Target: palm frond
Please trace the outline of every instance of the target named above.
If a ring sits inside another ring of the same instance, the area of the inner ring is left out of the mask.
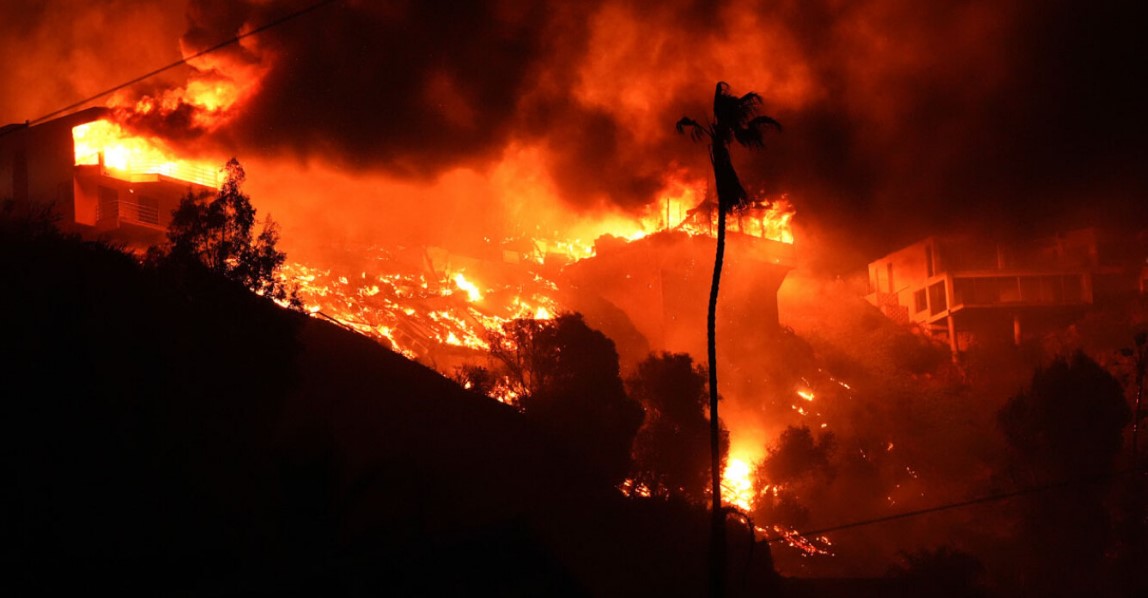
[[[771,126],[779,132],[782,132],[782,125],[777,121],[771,117],[762,115],[763,116],[758,116],[749,121],[747,126],[753,128],[759,128],[763,126]]]
[[[742,124],[746,123],[755,115],[758,108],[762,103],[762,99],[760,95],[755,92],[750,92],[737,99],[738,122]]]
[[[746,147],[757,148],[763,147],[764,143],[762,132],[758,129],[753,127],[742,127],[733,129],[733,136],[735,141],[739,144]]]
[[[763,146],[764,127],[770,126],[781,132],[781,124],[769,116],[757,116],[749,121],[745,126],[733,129],[733,134],[734,138],[740,145],[753,148],[759,148]]]
[[[680,134],[685,134],[687,126],[690,130],[690,136],[693,141],[698,141],[707,136],[712,136],[709,130],[699,123],[688,117],[682,117],[675,125],[676,131]]]
[[[738,97],[731,94],[729,85],[724,82],[719,82],[715,89],[714,104],[715,132],[726,141],[732,136],[740,141],[743,135],[739,134],[737,130],[749,128],[758,108],[763,103],[760,95],[754,92],[750,92]]]

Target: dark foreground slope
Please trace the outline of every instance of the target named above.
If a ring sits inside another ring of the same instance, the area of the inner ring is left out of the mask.
[[[0,371],[4,384],[5,538],[17,556],[1,574],[5,595],[54,594],[78,590],[153,595],[364,595],[424,593],[573,594],[700,594],[704,583],[705,515],[687,509],[626,501],[610,488],[597,487],[575,459],[499,403],[470,394],[437,374],[337,327],[288,311],[211,278],[142,269],[130,258],[105,247],[62,238],[48,231],[8,226],[0,235]],[[770,579],[768,566],[756,566],[758,574],[738,575],[739,587],[755,591]]]

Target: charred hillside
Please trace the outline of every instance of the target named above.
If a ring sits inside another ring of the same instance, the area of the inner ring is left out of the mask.
[[[8,384],[4,456],[11,476],[6,518],[20,556],[4,579],[22,595],[98,587],[124,594],[181,593],[326,595],[489,590],[499,593],[544,594],[700,591],[704,577],[705,515],[680,506],[629,503],[612,488],[602,487],[564,449],[507,406],[467,392],[445,378],[358,335],[287,310],[210,276],[145,268],[115,248],[60,236],[49,227],[5,222],[0,239],[0,276],[6,281],[0,301],[0,371]]]

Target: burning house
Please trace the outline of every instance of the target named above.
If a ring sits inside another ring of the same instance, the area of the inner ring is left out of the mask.
[[[955,357],[977,338],[1010,337],[1018,346],[1027,335],[1069,323],[1097,305],[1144,291],[1144,252],[1132,243],[1120,243],[1107,239],[1096,228],[1085,228],[1023,243],[996,243],[971,237],[931,236],[869,263],[869,301],[893,320],[922,327],[927,333],[946,337]]]
[[[209,165],[171,159],[158,140],[142,136],[130,136],[112,118],[112,110],[95,107],[36,125],[12,124],[0,128],[0,198],[45,206],[57,214],[61,228],[87,235],[109,235],[130,245],[146,246],[162,239],[171,215],[181,198],[189,193],[210,192],[218,188],[220,172]]]
[[[706,307],[713,266],[713,241],[710,237],[677,231],[663,231],[629,243],[600,243],[596,256],[567,267],[565,278],[583,294],[594,297],[625,314],[633,327],[648,343],[649,350],[705,354],[704,338],[698,333],[705,330]],[[796,265],[793,243],[742,232],[731,232],[728,237],[729,249],[723,280],[723,291],[727,299],[718,310],[718,326],[736,334],[723,336],[723,342],[732,339],[752,343],[780,328],[776,294],[786,275]],[[595,322],[596,308],[586,305],[579,307]],[[625,338],[626,332],[606,330],[613,338]],[[609,318],[602,317],[600,326],[610,329]]]

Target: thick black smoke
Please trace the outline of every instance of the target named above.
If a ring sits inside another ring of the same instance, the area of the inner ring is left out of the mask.
[[[1148,178],[1141,167],[1148,155],[1141,141],[1148,129],[1142,108],[1146,99],[1145,43],[1130,3],[1028,2],[1004,6],[964,2],[919,3],[871,2],[831,16],[802,4],[813,16],[791,21],[810,24],[799,36],[820,80],[833,92],[798,109],[788,120],[789,134],[768,159],[782,187],[810,190],[796,195],[815,213],[840,223],[861,222],[868,231],[856,229],[863,239],[876,231],[894,245],[923,233],[955,227],[996,229],[1004,233],[1030,233],[1043,229],[1125,221],[1145,227]],[[871,29],[858,33],[850,24]]]
[[[768,137],[765,151],[734,156],[748,189],[790,194],[806,226],[818,226],[818,238],[848,240],[853,255],[870,256],[922,235],[952,228],[988,228],[1004,234],[1113,221],[1143,228],[1148,195],[1146,161],[1148,53],[1134,1],[1027,0],[1010,3],[912,0],[723,2],[607,0],[573,3],[338,0],[195,62],[201,76],[262,77],[256,92],[219,134],[247,154],[296,157],[354,171],[426,181],[460,166],[481,168],[500,159],[511,144],[543,148],[550,175],[571,210],[588,211],[608,204],[634,210],[652,200],[670,170],[683,165],[697,178],[709,177],[705,148],[674,134],[672,125],[682,114],[705,120],[715,81],[727,80],[735,92],[758,91],[765,99],[764,111],[786,125],[784,134]],[[0,21],[5,68],[0,120],[23,121],[168,62],[156,40],[173,29],[170,3],[124,0],[99,5],[60,0],[44,3],[19,2]],[[182,42],[185,56],[312,4],[309,0],[191,0]]]
[[[939,227],[988,225],[1011,230],[1063,225],[1098,207],[1135,220],[1148,186],[1140,165],[1145,163],[1144,43],[1128,3],[1029,2],[1001,7],[991,3],[874,1],[858,3],[764,1],[750,8],[685,2],[648,10],[626,2],[557,8],[530,2],[442,2],[338,3],[260,36],[256,54],[271,66],[258,95],[245,109],[235,132],[245,142],[299,155],[320,155],[353,167],[427,178],[455,166],[492,160],[511,140],[546,144],[552,176],[571,205],[591,206],[604,200],[633,208],[652,199],[669,165],[678,161],[705,173],[705,150],[673,136],[671,124],[684,113],[704,119],[713,83],[728,78],[737,92],[756,90],[766,98],[766,111],[787,125],[784,135],[769,140],[767,151],[744,158],[743,177],[769,193],[789,192],[805,215],[834,228],[852,227],[869,247],[907,239]],[[189,48],[231,35],[302,5],[298,2],[236,3],[193,2]],[[644,112],[636,115],[628,106],[586,100],[586,85],[622,88],[635,78],[646,82]],[[804,73],[805,91],[786,94],[751,78],[762,71]],[[612,61],[612,72],[588,81],[586,65]],[[606,45],[611,30],[626,25],[626,45]],[[747,20],[761,24],[759,39],[744,27]],[[657,128],[635,136],[635,122]]]

